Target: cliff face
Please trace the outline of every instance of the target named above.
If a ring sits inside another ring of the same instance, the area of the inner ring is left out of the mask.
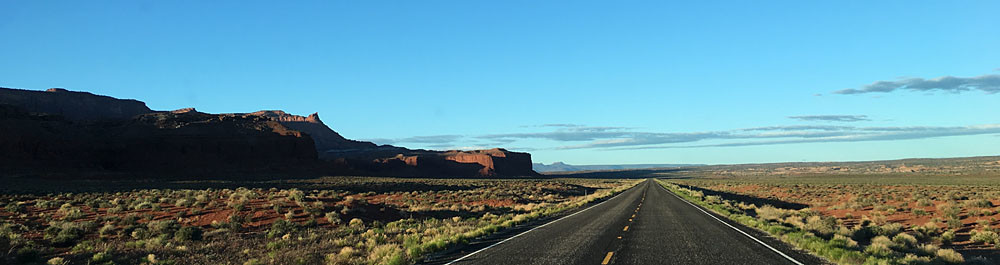
[[[291,129],[300,131],[309,134],[314,140],[316,149],[321,157],[325,157],[326,151],[333,150],[349,150],[370,149],[378,147],[373,143],[347,139],[331,129],[319,119],[318,113],[314,113],[306,117],[289,114],[279,110],[270,110],[251,113],[251,115],[257,115],[267,117],[279,122],[283,125]]]
[[[532,176],[538,175],[532,170],[530,154],[513,152],[501,149],[469,151],[448,151],[444,152],[421,150],[414,150],[392,146],[378,146],[371,142],[357,141],[344,138],[324,124],[315,112],[307,117],[289,114],[282,111],[260,111],[250,114],[268,117],[292,129],[307,133],[314,139],[319,157],[325,160],[340,160],[353,167],[377,175],[443,177],[487,177]]]
[[[367,171],[375,172],[382,175],[397,176],[452,177],[456,176],[475,177],[527,177],[539,175],[531,169],[530,154],[524,153],[512,152],[502,149],[497,149],[470,151],[449,151],[445,152],[403,149],[392,152],[372,152],[349,155],[345,156],[349,164],[359,167]]]
[[[209,114],[196,112],[192,109],[170,112],[151,112],[142,102],[122,100],[85,93],[60,91],[48,92],[0,89],[0,98],[5,99],[0,106],[0,167],[4,173],[21,174],[38,174],[67,173],[81,175],[103,172],[167,175],[188,175],[192,173],[249,172],[305,166],[310,166],[318,161],[312,139],[301,132],[290,129],[264,116],[245,114]]]
[[[128,119],[134,116],[153,112],[144,103],[136,100],[118,99],[106,96],[100,96],[85,92],[74,92],[56,88],[45,91],[40,91],[0,88],[0,104],[16,106],[28,112],[59,115],[70,121],[91,121]]]
[[[289,130],[278,123],[255,116],[247,117],[208,114],[192,112],[184,113],[159,112],[140,115],[131,120],[86,125],[70,122],[58,116],[34,115],[8,105],[1,108],[3,113],[0,123],[4,136],[0,138],[0,166],[14,172],[45,173],[38,171],[71,172],[78,170],[167,174],[176,173],[247,172],[305,165],[316,162],[316,153],[311,139],[296,131]]]
[[[469,151],[449,151],[443,154],[447,160],[454,161],[461,163],[474,163],[484,166],[478,173],[483,176],[532,176],[537,174],[532,169],[530,154],[526,153],[511,152],[503,149],[496,148],[497,149]]]
[[[8,174],[42,174],[57,172],[78,175],[82,172],[126,172],[141,175],[190,175],[201,174],[207,177],[220,172],[247,173],[286,172],[292,168],[322,174],[361,174],[391,176],[456,177],[500,177],[537,175],[531,168],[530,154],[497,149],[474,151],[437,151],[415,150],[346,139],[325,125],[315,113],[306,117],[288,114],[282,111],[263,111],[239,114],[209,114],[190,109],[171,111],[151,111],[141,102],[62,90],[34,91],[0,88],[0,172]]]

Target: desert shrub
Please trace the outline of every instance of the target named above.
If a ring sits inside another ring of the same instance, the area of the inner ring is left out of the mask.
[[[136,204],[130,206],[130,207],[132,210],[151,209],[153,208],[153,204],[151,202],[147,201],[143,201]]]
[[[141,240],[149,238],[153,236],[153,234],[146,229],[142,228],[138,228],[133,230],[130,234],[132,238],[137,240]]]
[[[972,231],[970,239],[975,242],[980,243],[995,244],[1000,243],[1000,236],[995,232],[987,230],[981,231]]]
[[[46,264],[51,265],[63,265],[69,263],[64,258],[60,257],[56,257],[49,259],[46,263]]]
[[[358,218],[354,218],[349,221],[349,226],[357,228],[363,227],[364,224],[362,220]]]
[[[943,245],[944,244],[948,244],[954,241],[955,237],[955,231],[953,230],[948,230],[941,234],[940,239]]]
[[[712,204],[718,204],[722,202],[723,200],[718,196],[706,196],[704,200],[705,200],[705,202]]]
[[[287,197],[291,200],[297,203],[299,203],[303,202],[305,198],[305,194],[301,191],[293,188],[293,189],[288,190],[288,194]]]
[[[396,244],[388,244],[384,245],[380,245],[373,248],[369,254],[368,259],[369,264],[390,265],[399,265],[406,264],[407,262],[404,251]]]
[[[958,217],[954,217],[952,218],[951,218],[946,222],[949,228],[954,229],[958,229],[962,227],[964,225]]]
[[[923,225],[917,226],[915,225],[910,229],[916,232],[918,237],[923,238],[928,238],[936,235],[940,233],[940,228],[933,222],[928,222]]]
[[[239,201],[241,202],[235,202],[230,204],[233,210],[237,212],[245,210],[245,202],[243,201]]]
[[[896,245],[896,243],[892,241],[889,237],[885,236],[877,236],[873,238],[872,237],[871,242],[872,244],[876,244],[876,243],[885,245],[891,247],[897,246]]]
[[[921,254],[928,256],[934,256],[940,248],[936,245],[930,244],[921,244],[917,249],[917,251]]]
[[[152,234],[157,235],[165,235],[172,238],[174,232],[180,228],[180,224],[175,220],[161,220],[159,221],[155,221],[147,223],[147,227]]]
[[[107,237],[111,235],[114,231],[115,230],[115,226],[114,225],[110,223],[106,223],[105,225],[101,227],[98,231],[99,236],[103,237]]]
[[[178,200],[177,200],[174,205],[177,207],[189,207],[193,205],[196,203],[196,199],[194,198],[183,198]]]
[[[70,207],[66,208],[60,208],[59,213],[63,214],[63,220],[67,221],[71,221],[76,220],[81,218],[85,215],[80,208],[76,207]],[[63,206],[69,205],[68,203]]]
[[[837,224],[836,218],[830,217],[823,217],[818,215],[814,215],[807,218],[804,227],[804,229],[823,235],[828,235],[833,234]]]
[[[25,213],[26,211],[26,207],[24,204],[17,202],[12,202],[8,204],[3,208],[8,212],[15,213]]]
[[[829,242],[831,246],[841,248],[850,249],[854,249],[858,247],[858,243],[850,238],[844,235],[836,234]]]
[[[908,249],[916,247],[918,240],[913,236],[909,234],[905,233],[900,233],[892,238],[892,241],[902,249]]]
[[[329,212],[325,214],[325,218],[332,224],[340,224],[342,221],[339,214],[336,212]]]
[[[107,209],[106,213],[107,212],[109,214],[117,214],[122,212],[125,211],[125,207],[121,205],[118,205]]]
[[[186,226],[188,227],[183,227],[178,230],[174,234],[174,240],[179,241],[197,241],[202,240],[203,231],[199,227]]]
[[[922,257],[911,253],[907,253],[900,261],[901,264],[930,264],[932,261],[930,257]]]
[[[863,217],[876,225],[885,225],[887,222],[887,218],[885,215],[878,213],[872,213],[871,215],[867,216]]]
[[[936,207],[939,213],[940,213],[945,217],[951,218],[952,219],[956,219],[959,217],[961,210],[959,207],[951,203],[947,203],[945,204],[941,204]]]
[[[940,249],[936,252],[936,256],[942,261],[949,263],[955,264],[962,263],[965,261],[963,256],[959,253],[951,249]]]
[[[50,240],[54,247],[68,247],[73,245],[77,241],[82,238],[89,229],[91,229],[92,223],[84,222],[77,223],[68,222],[64,223],[57,223],[50,225],[50,227],[45,230],[45,238]]]
[[[44,209],[51,208],[55,207],[59,203],[58,201],[50,200],[46,200],[38,199],[40,200],[36,200],[35,207],[38,208]]]
[[[297,229],[297,225],[294,223],[283,219],[279,219],[273,223],[270,228],[267,232],[267,237],[272,238],[284,235],[293,232]]]
[[[91,257],[90,262],[92,264],[98,264],[109,263],[111,260],[111,255],[109,252],[105,251],[106,252],[100,252],[96,253]]]
[[[984,199],[975,199],[977,200],[972,200],[968,201],[968,205],[972,207],[980,208],[984,208],[993,207],[992,203],[988,200]]]
[[[71,252],[76,253],[92,252],[96,248],[97,242],[93,240],[85,240],[76,244],[71,248]]]
[[[325,263],[329,265],[333,265],[350,264],[351,258],[355,255],[356,251],[351,247],[344,247],[337,253],[332,253],[328,254],[325,258]]]
[[[791,214],[787,210],[774,207],[770,205],[765,205],[760,207],[756,210],[757,216],[763,220],[768,221],[782,220]]]
[[[249,222],[249,216],[245,214],[238,213],[234,213],[229,216],[227,223],[223,224],[223,228],[226,228],[235,231],[241,230],[246,223]]]
[[[873,243],[865,248],[864,252],[871,255],[879,257],[889,257],[894,255],[895,253],[889,246],[883,243]]]
[[[305,207],[304,209],[309,215],[314,216],[319,216],[322,214],[323,208],[321,207]]]

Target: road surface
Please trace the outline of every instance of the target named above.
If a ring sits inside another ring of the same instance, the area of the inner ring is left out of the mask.
[[[715,217],[677,197],[650,179],[604,202],[523,233],[510,237],[498,244],[458,253],[434,263],[443,264],[492,264],[503,265],[526,264],[693,264],[814,264],[823,263],[820,259],[794,250],[774,239],[730,221]]]

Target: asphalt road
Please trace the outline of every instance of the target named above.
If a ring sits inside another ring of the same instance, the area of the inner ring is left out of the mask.
[[[546,224],[487,248],[472,249],[440,262],[454,264],[592,264],[771,264],[812,264],[823,263],[821,259],[796,251],[774,239],[728,221],[724,223],[672,194],[652,181],[647,181],[604,202],[574,214]]]

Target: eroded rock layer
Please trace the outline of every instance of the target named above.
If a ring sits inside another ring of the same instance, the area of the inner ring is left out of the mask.
[[[395,176],[450,177],[492,177],[535,176],[529,154],[497,149],[470,151],[438,151],[416,150],[347,139],[325,125],[316,113],[308,116],[298,116],[275,110],[230,114],[211,114],[199,112],[192,108],[169,111],[151,111],[142,101],[121,99],[59,89],[40,91],[0,88],[0,169],[4,175],[45,174],[55,172],[83,175],[87,172],[123,172],[140,175],[196,175],[211,177],[221,173],[311,172],[318,175],[359,174]]]

